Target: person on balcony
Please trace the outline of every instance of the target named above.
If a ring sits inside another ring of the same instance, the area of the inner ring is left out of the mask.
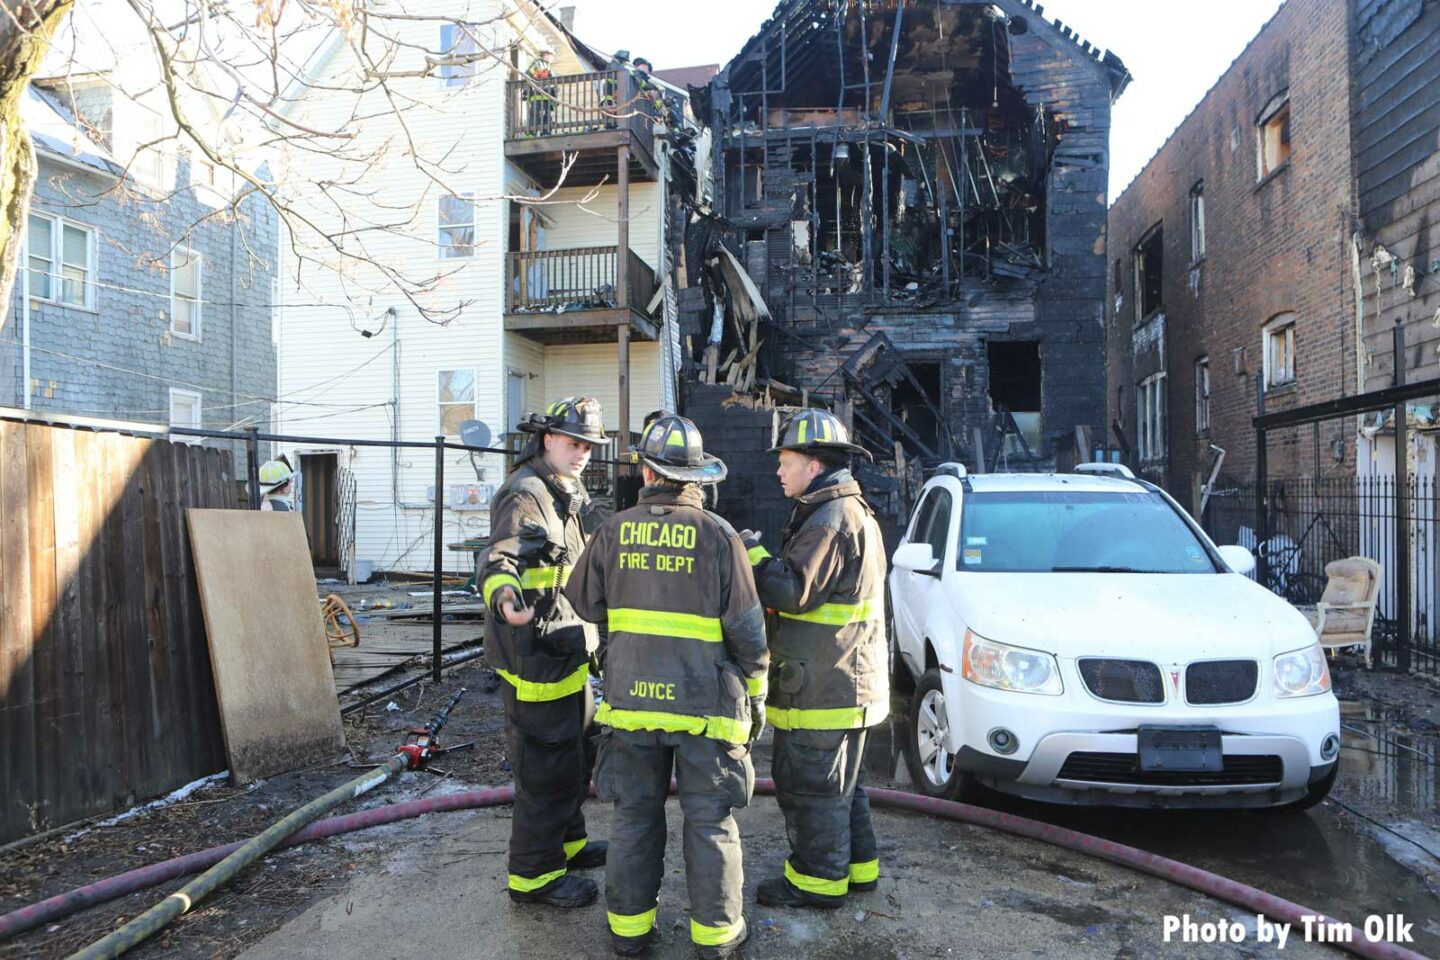
[[[526,137],[550,136],[556,99],[553,78],[553,50],[541,49],[526,71],[526,76],[529,81],[525,94],[528,107]]]

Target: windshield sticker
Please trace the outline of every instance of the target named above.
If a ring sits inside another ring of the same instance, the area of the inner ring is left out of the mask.
[[[1206,560],[1200,548],[1194,545],[1188,545],[1186,549],[1187,556],[1191,563],[1199,565],[1204,564]]]
[[[966,538],[967,545],[972,546],[983,546],[988,545],[988,538],[981,536],[971,536]]]
[[[967,549],[964,550],[963,559],[964,563],[968,565],[980,564],[982,561],[982,550],[978,549]]]

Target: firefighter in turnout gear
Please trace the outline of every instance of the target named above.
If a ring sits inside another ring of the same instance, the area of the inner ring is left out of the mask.
[[[684,850],[691,913],[690,934],[701,957],[730,957],[749,936],[742,910],[743,871],[738,829],[731,811],[748,804],[755,780],[748,749],[764,727],[764,693],[768,663],[763,616],[743,543],[728,522],[704,510],[703,485],[718,483],[727,474],[723,462],[703,452],[700,431],[686,418],[667,414],[648,426],[639,446],[645,484],[637,505],[616,515],[597,531],[564,591],[580,617],[609,625],[602,658],[606,697],[596,718],[602,729],[595,778],[597,797],[615,804],[606,883],[608,922],[615,951],[625,956],[644,953],[658,936],[657,908],[666,839],[665,801],[673,771],[684,816]]]
[[[491,508],[491,536],[479,577],[488,618],[486,643],[488,661],[502,679],[508,753],[514,775],[515,794],[508,863],[509,893],[514,900],[563,907],[584,907],[598,898],[595,882],[568,872],[604,865],[607,844],[588,840],[581,805],[588,788],[594,749],[589,738],[594,714],[588,667],[599,642],[596,628],[578,618],[560,589],[586,545],[581,515],[589,500],[580,480],[594,447],[608,444],[598,399],[568,398],[552,404],[544,414],[531,414],[519,428],[530,435],[515,467],[495,495]]]
[[[888,648],[884,625],[885,553],[880,529],[848,467],[852,453],[871,459],[867,451],[851,443],[844,425],[827,411],[805,410],[788,420],[778,447],[780,483],[795,505],[783,532],[781,556],[772,557],[752,530],[743,532],[762,602],[772,614],[769,632],[772,654],[768,709],[775,730],[772,772],[790,846],[783,876],[761,882],[758,901],[769,906],[840,907],[849,891],[875,889],[879,872],[878,853],[863,781],[862,761],[867,729],[888,715]]]

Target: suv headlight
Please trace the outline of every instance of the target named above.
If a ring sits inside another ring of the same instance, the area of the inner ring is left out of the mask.
[[[1302,697],[1325,693],[1331,691],[1331,681],[1325,656],[1318,643],[1305,648],[1275,656],[1273,667],[1275,697],[1280,698]]]
[[[1048,653],[1012,646],[983,638],[968,630],[965,634],[962,663],[962,677],[979,685],[1019,692],[1048,695],[1062,695],[1063,687],[1056,658]]]

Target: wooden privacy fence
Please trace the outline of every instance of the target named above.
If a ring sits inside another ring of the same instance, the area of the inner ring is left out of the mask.
[[[122,808],[225,768],[225,755],[201,610],[185,523],[186,507],[236,507],[231,456],[227,451],[175,442],[0,420],[0,799],[0,843],[81,818]]]

